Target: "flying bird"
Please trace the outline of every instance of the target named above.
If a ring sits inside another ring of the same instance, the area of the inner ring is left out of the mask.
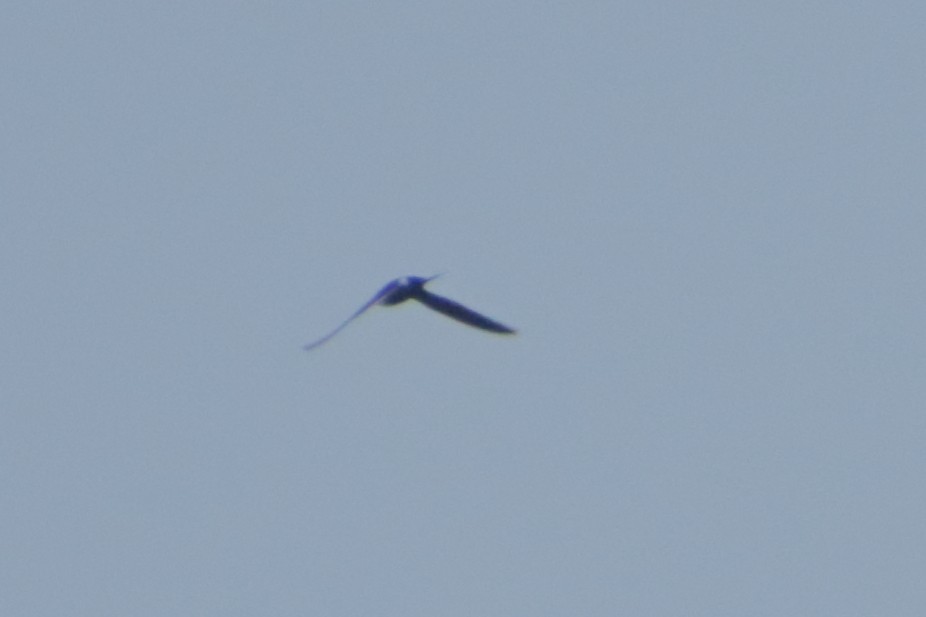
[[[331,332],[318,340],[304,345],[304,350],[310,350],[328,341],[353,320],[375,305],[392,306],[413,299],[436,311],[465,324],[487,331],[503,334],[514,334],[515,330],[476,312],[454,301],[425,290],[424,285],[438,276],[426,277],[405,277],[393,280],[387,284],[345,321]]]

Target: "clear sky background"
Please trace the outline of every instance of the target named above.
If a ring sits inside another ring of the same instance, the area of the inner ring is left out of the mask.
[[[672,2],[14,2],[0,12],[0,614],[7,616],[303,616],[924,615],[926,598],[926,10],[922,2]],[[300,346],[330,330],[391,278],[443,273],[431,288],[520,329],[516,338],[482,334],[417,306],[375,309],[312,354]]]

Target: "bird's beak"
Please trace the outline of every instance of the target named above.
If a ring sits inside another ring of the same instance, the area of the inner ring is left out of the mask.
[[[443,275],[445,273],[441,273],[434,275],[426,279],[424,284],[426,284],[431,281]]]

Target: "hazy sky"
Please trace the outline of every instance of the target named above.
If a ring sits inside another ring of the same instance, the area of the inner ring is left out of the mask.
[[[0,610],[3,616],[613,616],[617,615],[920,616],[926,611],[926,11],[922,2],[674,2],[265,3],[217,2],[10,2],[0,12]],[[372,310],[325,346],[306,354],[300,345],[328,332],[391,278],[441,273],[431,288],[521,330],[515,338],[487,335],[414,305]]]

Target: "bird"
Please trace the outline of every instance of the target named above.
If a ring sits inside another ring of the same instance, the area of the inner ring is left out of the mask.
[[[491,332],[502,334],[513,334],[517,331],[472,310],[454,301],[428,291],[423,286],[441,275],[426,277],[410,276],[398,278],[386,284],[377,293],[346,320],[325,336],[303,346],[303,350],[311,350],[328,341],[352,321],[374,306],[393,306],[413,299],[442,314],[470,326]]]

